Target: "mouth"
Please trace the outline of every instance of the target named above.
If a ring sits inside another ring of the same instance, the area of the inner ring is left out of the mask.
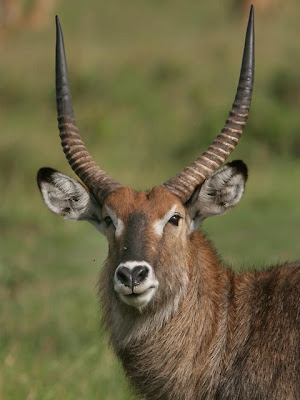
[[[144,288],[141,290],[139,290],[139,286],[135,286],[131,289],[132,291],[131,293],[125,294],[123,295],[128,296],[139,296],[145,294],[145,292],[146,292],[151,289],[156,289],[157,287],[157,285],[152,284],[154,285],[150,286],[147,288],[146,289]]]
[[[145,290],[144,291],[139,293],[132,291],[133,292],[127,294],[123,294],[119,293],[119,296],[122,301],[128,305],[136,308],[141,309],[145,307],[149,302],[152,298],[156,292],[157,286],[151,286]]]
[[[120,300],[128,305],[139,309],[140,310],[146,306],[155,294],[159,283],[156,278],[152,266],[144,261],[127,261],[126,263],[122,263],[116,268],[114,276],[114,288]]]

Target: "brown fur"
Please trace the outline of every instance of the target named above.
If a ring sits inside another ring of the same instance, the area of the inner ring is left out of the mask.
[[[126,231],[118,240],[108,233],[109,253],[100,280],[100,292],[103,309],[103,323],[109,334],[114,350],[122,362],[127,375],[136,391],[147,399],[231,399],[271,399],[300,399],[300,313],[299,309],[300,291],[300,264],[283,265],[261,272],[236,274],[222,265],[211,244],[201,232],[191,232],[188,227],[190,222],[187,208],[182,205],[177,198],[162,188],[157,187],[147,193],[137,193],[125,187],[110,194],[105,203],[118,212],[118,216],[126,222],[129,215],[135,212],[143,213],[145,223],[140,232],[146,244],[145,255],[153,267],[160,284],[155,296],[144,310],[140,311],[121,302],[113,288],[113,274],[123,255]],[[155,237],[149,227],[154,220],[161,217],[175,203],[179,205],[185,220],[178,231],[167,225],[162,237]]]

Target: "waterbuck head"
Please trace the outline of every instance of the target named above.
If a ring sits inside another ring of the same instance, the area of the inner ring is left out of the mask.
[[[154,304],[159,304],[171,298],[177,298],[189,281],[189,266],[191,262],[190,246],[202,221],[209,216],[222,214],[236,204],[241,199],[247,177],[247,169],[243,161],[234,161],[221,167],[238,143],[247,119],[251,100],[254,72],[254,45],[253,10],[251,9],[247,30],[240,76],[235,99],[225,126],[209,148],[195,161],[176,176],[146,192],[138,192],[122,185],[113,179],[96,164],[84,144],[75,122],[68,79],[63,39],[60,23],[57,18],[56,67],[56,93],[59,131],[63,150],[70,165],[81,180],[83,184],[50,168],[41,168],[38,173],[38,184],[44,200],[50,210],[68,219],[89,221],[108,238],[109,248],[105,279],[114,302],[125,308],[142,311]]]

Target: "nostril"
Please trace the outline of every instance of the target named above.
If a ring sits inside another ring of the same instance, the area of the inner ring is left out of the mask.
[[[115,273],[115,276],[118,282],[123,285],[133,290],[135,286],[137,286],[144,282],[148,276],[150,271],[149,267],[145,265],[137,265],[133,267],[129,268],[123,265],[118,267]]]
[[[123,284],[128,287],[131,287],[132,285],[132,275],[131,270],[125,267],[119,267],[116,274],[119,281]]]
[[[134,267],[132,271],[132,276],[133,284],[134,286],[138,285],[143,281],[145,280],[149,273],[149,268],[146,266],[141,265]]]

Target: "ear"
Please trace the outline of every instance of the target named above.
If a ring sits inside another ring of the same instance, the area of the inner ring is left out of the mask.
[[[195,229],[197,229],[202,221],[204,219],[209,216],[220,215],[238,203],[243,195],[248,175],[247,166],[243,161],[237,160],[227,164],[215,172],[212,176],[205,180],[201,188],[196,191],[189,202],[188,207],[192,220],[194,221]]]
[[[97,229],[101,230],[100,224],[101,222],[101,208],[95,199],[82,184],[72,178],[65,175],[51,168],[42,168],[38,171],[37,178],[37,182],[46,206],[54,213],[62,216],[66,219],[77,220],[85,220],[91,222]]]

